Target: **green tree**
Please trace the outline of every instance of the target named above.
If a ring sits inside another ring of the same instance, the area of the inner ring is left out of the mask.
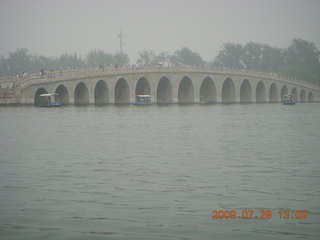
[[[32,71],[30,72],[37,72],[41,70],[42,69],[47,69],[52,68],[56,69],[59,68],[57,61],[57,59],[53,57],[47,57],[43,55],[37,56],[38,55],[33,55],[30,57],[32,64]]]
[[[279,73],[282,75],[288,76],[294,78],[298,80],[304,80],[302,81],[312,82],[319,85],[318,76],[309,71],[309,69],[305,66],[285,65],[287,66],[283,66],[280,70],[279,68]]]
[[[167,52],[163,52],[158,55],[153,51],[152,50],[148,51],[147,50],[143,50],[139,52],[139,58],[137,59],[137,63],[141,65],[150,65],[165,64],[165,63],[169,64],[170,62],[171,57]]]
[[[113,55],[111,54],[106,53],[103,51],[99,49],[97,50],[93,50],[89,52],[86,56],[85,61],[89,67],[96,67],[102,65],[104,65],[103,66],[112,64],[114,62]]]
[[[155,63],[156,55],[154,51],[151,51],[143,50],[139,52],[139,58],[137,59],[137,63],[140,65],[146,65],[144,66],[154,65]]]
[[[50,58],[43,56],[32,55],[27,52],[29,51],[25,48],[21,48],[23,49],[18,49],[14,52],[9,52],[9,57],[7,58],[1,57],[0,61],[0,75],[3,76],[9,76],[15,74],[20,74],[25,71],[29,73],[34,73],[40,71],[41,69],[56,68],[57,66],[57,60],[54,58],[50,57]]]
[[[225,43],[223,47],[219,52],[218,56],[215,58],[214,62],[214,66],[217,67],[225,67],[229,68],[242,69],[244,68],[243,57],[244,50],[241,44],[229,43]]]
[[[316,67],[319,63],[319,52],[313,42],[309,42],[305,40],[299,39],[293,39],[292,43],[291,44],[286,51],[286,60],[287,64],[292,65],[307,65],[311,67]]]
[[[279,71],[283,74],[296,78],[304,79],[304,80],[313,82],[320,85],[320,65],[319,61],[320,53],[313,42],[309,42],[305,40],[299,39],[294,39],[291,44],[284,52],[284,60],[285,58],[284,64]]]
[[[79,58],[78,56],[75,52],[73,55],[66,54],[62,54],[57,60],[57,65],[62,66],[62,68],[67,69],[69,68],[70,69],[84,68],[85,67],[85,63],[80,56]]]
[[[165,64],[165,63],[169,64],[170,63],[170,59],[171,55],[170,57],[169,53],[165,52],[163,52],[161,53],[154,58],[156,59],[154,59],[156,64]]]
[[[261,59],[261,68],[263,71],[270,72],[279,72],[280,67],[284,65],[284,63],[283,50],[278,48],[271,47],[268,45],[263,45],[263,53]]]
[[[19,48],[14,52],[9,52],[9,57],[6,62],[7,66],[6,68],[9,70],[9,75],[15,74],[16,73],[20,74],[25,71],[30,72],[32,71],[32,67],[31,56],[28,52],[28,49],[24,48],[19,49]]]
[[[117,52],[114,56],[113,59],[115,60],[112,62],[118,66],[124,66],[128,64],[129,63],[129,59],[128,54]]]
[[[9,66],[7,62],[7,60],[4,56],[0,55],[0,77],[7,76],[11,75]]]
[[[242,60],[247,69],[261,69],[262,63],[263,49],[263,45],[258,43],[250,42],[243,47],[243,53]]]
[[[179,50],[175,51],[174,55],[172,55],[170,60],[173,64],[180,65],[186,65],[184,64],[191,65],[203,65],[205,62],[199,54],[192,51],[189,48],[185,47]]]

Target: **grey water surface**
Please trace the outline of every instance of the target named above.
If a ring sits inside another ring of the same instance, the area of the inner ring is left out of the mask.
[[[170,239],[320,239],[320,103],[310,103],[287,106],[280,104],[223,104],[203,106],[198,105],[136,106],[77,107],[73,106],[56,108],[16,107],[0,107],[0,239],[135,239],[139,240]],[[211,219],[214,211],[235,211],[240,218],[232,219]],[[294,211],[308,211],[307,219],[295,219]],[[271,219],[259,219],[260,211],[272,211]],[[242,211],[254,211],[253,219],[242,219]],[[291,212],[289,219],[280,218],[279,210]]]

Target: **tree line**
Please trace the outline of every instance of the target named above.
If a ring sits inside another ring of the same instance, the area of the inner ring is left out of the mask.
[[[140,66],[161,65],[180,65],[205,66],[220,68],[227,68],[249,70],[278,74],[314,83],[320,86],[320,65],[319,61],[320,53],[314,43],[299,39],[294,39],[289,47],[282,49],[259,43],[251,42],[244,45],[236,43],[225,43],[217,55],[212,62],[205,62],[200,55],[186,47],[177,50],[172,54],[165,52],[158,54],[151,50],[143,50],[139,52],[136,64]],[[83,57],[76,54],[63,54],[59,57],[51,57],[34,55],[30,54],[26,48],[21,48],[13,52],[9,52],[7,58],[0,56],[0,76],[11,76],[25,71],[29,73],[38,72],[42,69],[72,69],[89,67],[110,66],[125,66],[130,63],[128,54],[120,54],[119,52],[112,54],[106,52],[100,49],[91,51]]]
[[[101,50],[92,50],[83,58],[76,53],[72,54],[63,54],[59,57],[49,57],[42,55],[41,56],[29,54],[28,49],[24,48],[18,48],[16,51],[7,53],[10,55],[6,58],[0,55],[0,76],[9,76],[19,74],[23,72],[33,73],[38,72],[43,69],[47,70],[50,69],[60,70],[61,69],[65,70],[68,69],[78,69],[88,67],[96,67],[102,65],[124,65],[129,63],[129,58],[127,54],[121,54],[118,52],[114,54],[110,54],[105,52]]]
[[[290,46],[284,49],[268,46],[270,45],[265,44],[250,42],[244,45],[233,43],[225,43],[218,55],[213,62],[213,66],[218,67],[222,67],[258,71],[270,73],[275,73],[293,78],[302,80],[320,85],[320,64],[319,62],[320,52],[316,47],[314,43],[299,39],[293,39],[293,40]]]
[[[176,50],[171,56],[168,52],[163,52],[157,55],[154,51],[150,50],[152,51],[143,50],[139,52],[139,57],[137,60],[137,64],[140,65],[146,66],[155,65],[170,65],[179,66],[183,65],[196,66],[202,66],[206,64],[206,63],[198,53],[194,52],[188,48],[186,47],[180,48],[182,49]]]
[[[8,76],[18,74],[22,72],[34,73],[44,69],[53,69],[57,70],[64,69],[78,69],[87,67],[112,66],[125,66],[129,64],[129,59],[128,54],[121,54],[118,52],[114,54],[107,53],[100,49],[91,51],[83,58],[75,53],[73,54],[63,54],[59,57],[49,57],[41,55],[39,56],[29,54],[28,49],[22,48],[17,50],[14,52],[9,52],[8,58],[0,57],[0,76]],[[198,53],[193,52],[189,48],[185,47],[177,51],[172,55],[165,52],[156,55],[154,51],[143,50],[139,52],[139,56],[136,62],[138,66],[147,66],[163,64],[174,65],[203,65],[205,62]]]

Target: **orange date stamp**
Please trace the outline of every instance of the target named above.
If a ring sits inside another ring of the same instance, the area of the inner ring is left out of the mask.
[[[304,210],[282,210],[274,212],[270,210],[244,210],[240,211],[232,210],[216,210],[212,211],[212,215],[213,214],[211,218],[214,219],[269,219],[273,218],[284,219],[308,219],[308,211]]]

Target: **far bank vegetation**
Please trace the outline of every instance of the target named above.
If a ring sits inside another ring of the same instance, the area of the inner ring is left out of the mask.
[[[158,54],[151,50],[140,50],[138,60],[132,65],[141,66],[151,66],[156,65],[179,66],[183,65],[194,66],[204,66],[218,68],[226,68],[255,71],[266,73],[273,73],[309,82],[320,85],[320,62],[319,64],[320,52],[313,42],[309,42],[301,39],[293,39],[290,46],[284,49],[273,47],[266,44],[251,42],[244,45],[229,42],[224,44],[216,57],[210,62],[205,62],[200,55],[186,47],[177,50],[172,54],[165,52]],[[7,57],[0,56],[0,76],[10,76],[24,72],[33,73],[38,72],[42,69],[76,69],[89,67],[110,66],[127,66],[130,62],[128,54],[125,53],[121,54],[118,52],[114,54],[108,53],[100,49],[91,51],[83,57],[76,53],[72,54],[63,54],[59,57],[53,57],[33,55],[25,48],[20,48],[13,52],[9,52]]]

